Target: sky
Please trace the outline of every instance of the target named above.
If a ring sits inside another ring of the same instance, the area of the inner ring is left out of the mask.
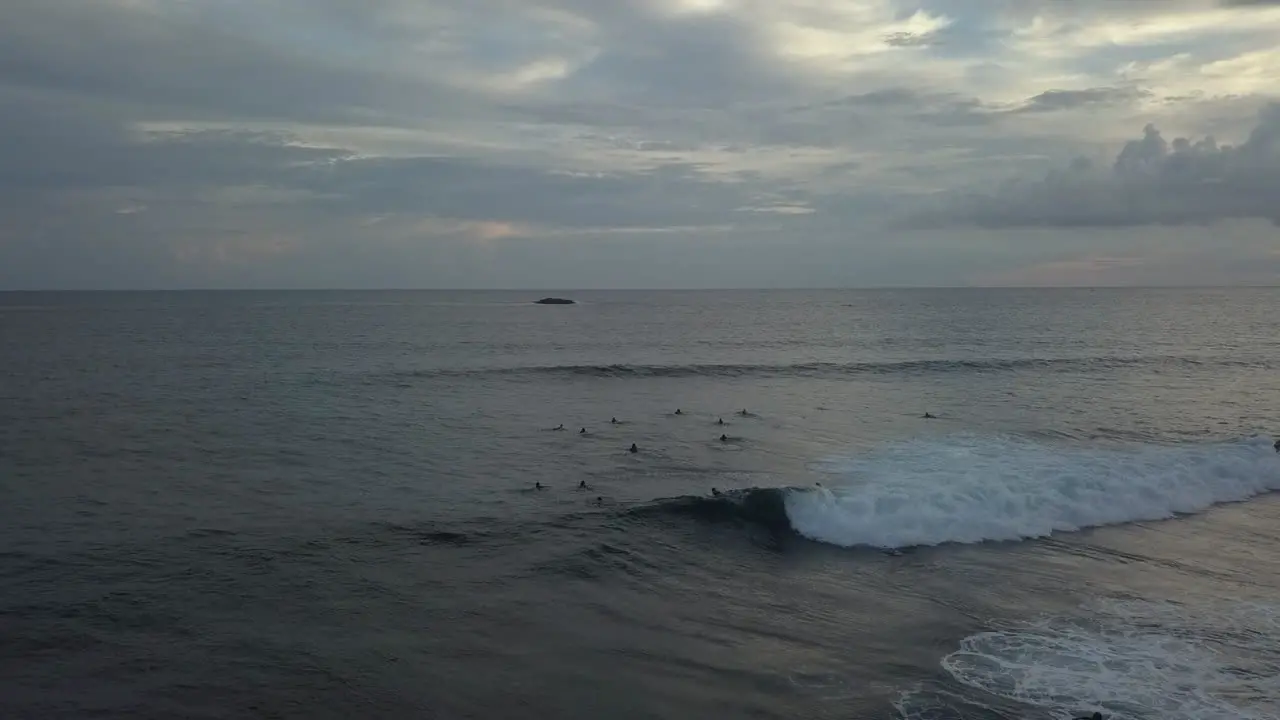
[[[148,0],[5,0],[0,32],[0,289],[305,288],[621,288],[1280,284],[1280,0]]]

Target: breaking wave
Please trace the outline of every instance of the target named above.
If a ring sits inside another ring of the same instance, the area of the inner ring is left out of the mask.
[[[903,442],[866,454],[826,463],[830,487],[786,491],[783,500],[791,528],[811,540],[847,547],[868,546],[885,548],[1024,539],[1097,526],[1166,518],[1202,511],[1216,504],[1239,501],[1280,488],[1280,460],[1268,439],[1254,438],[1235,442],[1168,446],[1148,444],[1093,446],[1051,445],[1017,437],[961,436]]]

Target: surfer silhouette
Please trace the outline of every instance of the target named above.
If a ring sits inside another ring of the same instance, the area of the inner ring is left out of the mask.
[[[629,449],[630,454],[631,453],[636,453],[638,452],[638,448],[636,444],[634,443],[633,442]]]

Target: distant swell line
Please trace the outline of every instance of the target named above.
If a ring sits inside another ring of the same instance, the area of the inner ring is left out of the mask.
[[[1166,357],[1097,357],[1093,358],[1032,358],[953,360],[920,360],[842,363],[821,362],[782,364],[695,364],[673,365],[620,364],[602,365],[557,365],[456,369],[437,369],[413,371],[409,374],[416,377],[452,376],[552,376],[614,378],[681,377],[834,377],[864,375],[934,374],[957,372],[1012,372],[1033,370],[1057,372],[1095,371],[1133,367],[1167,367],[1185,369],[1233,367],[1270,369],[1272,364],[1264,361],[1247,361],[1212,358]]]

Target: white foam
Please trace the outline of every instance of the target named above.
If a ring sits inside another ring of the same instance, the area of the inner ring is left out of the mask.
[[[1280,459],[1267,438],[1228,443],[1171,446],[1159,445],[1091,446],[1052,445],[1015,437],[956,437],[900,443],[870,453],[828,463],[825,469],[834,476],[824,489],[788,491],[784,502],[794,530],[810,539],[842,546],[896,547],[1020,539],[1131,521],[1162,519],[1203,510],[1217,503],[1239,501],[1280,488]]]
[[[1047,619],[971,636],[961,642],[960,649],[944,657],[941,665],[956,681],[981,693],[1045,710],[1050,717],[1067,718],[1096,711],[1116,720],[1274,720],[1280,696],[1280,650],[1274,646],[1275,631],[1280,629],[1280,609],[1266,606],[1208,607],[1193,608],[1177,604],[1128,601],[1099,604],[1082,619]],[[909,694],[916,706],[923,704],[915,694]]]

